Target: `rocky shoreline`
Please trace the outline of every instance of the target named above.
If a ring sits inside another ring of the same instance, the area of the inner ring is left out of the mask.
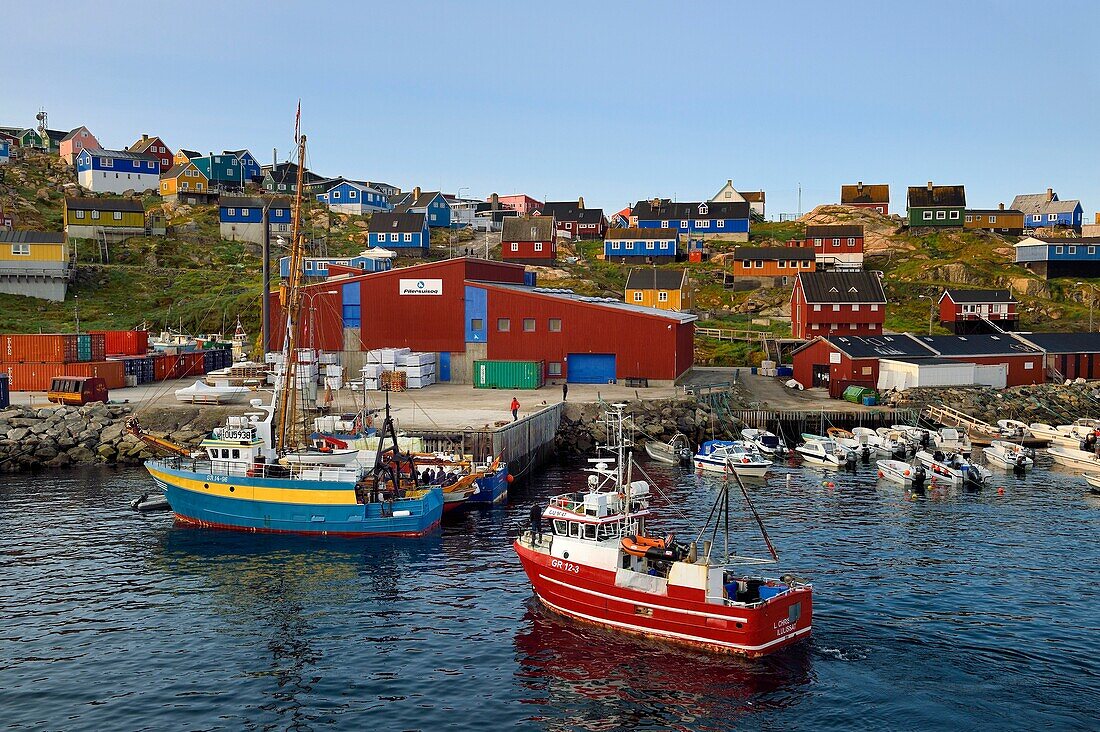
[[[998,389],[982,387],[937,387],[915,388],[901,392],[884,395],[883,404],[901,409],[923,409],[926,405],[948,406],[993,425],[1000,419],[1015,419],[1026,423],[1037,422],[1056,424],[1065,424],[1081,417],[1100,417],[1100,381],[1068,384],[1046,384]]]

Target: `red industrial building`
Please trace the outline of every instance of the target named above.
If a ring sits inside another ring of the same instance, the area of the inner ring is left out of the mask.
[[[645,379],[652,383],[671,383],[693,366],[695,315],[630,305],[617,300],[579,296],[565,290],[531,287],[522,265],[469,258],[458,258],[376,273],[362,273],[333,265],[329,280],[306,286],[300,340],[304,348],[310,344],[310,309],[313,316],[312,336],[315,347],[350,352],[392,347],[439,353],[438,372],[440,381],[470,383],[476,359],[543,361],[546,380],[601,384],[624,379]],[[281,328],[273,327],[273,344],[282,342]],[[273,308],[272,323],[280,321],[280,313]]]
[[[551,265],[556,259],[556,239],[555,222],[552,216],[538,216],[536,217],[515,217],[504,219],[503,223],[501,243],[501,256],[504,261],[537,265]]]
[[[947,289],[941,296],[939,303],[941,324],[957,335],[964,335],[972,333],[995,333],[1001,331],[1016,331],[1019,326],[1018,302],[1009,290],[973,290]]]
[[[881,334],[885,320],[886,299],[880,278],[875,274],[863,271],[800,272],[795,282],[791,298],[792,335],[796,338],[809,339],[817,336],[840,335],[860,336]]]

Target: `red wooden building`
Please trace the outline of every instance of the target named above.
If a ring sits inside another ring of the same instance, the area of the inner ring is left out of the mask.
[[[172,168],[174,163],[174,152],[157,136],[151,136],[143,134],[141,138],[126,149],[130,152],[148,154],[159,159],[161,173],[166,172]]]
[[[884,215],[889,215],[889,184],[863,184],[861,181],[854,185],[842,185],[840,205],[870,209]]]
[[[906,334],[888,336],[858,337],[841,336],[819,337],[795,350],[792,355],[794,378],[808,388],[823,387],[829,389],[831,397],[838,398],[847,386],[854,385],[876,388],[879,374],[879,362],[881,358],[918,358],[936,356],[932,350]]]
[[[550,216],[554,218],[556,231],[564,237],[585,240],[601,239],[605,234],[608,224],[607,220],[601,208],[585,208],[583,196],[575,202],[547,202],[536,208],[535,215]]]
[[[1010,331],[1018,330],[1019,324],[1018,302],[1009,290],[973,290],[947,289],[941,296],[939,303],[941,324],[957,335],[964,335],[974,333],[995,333],[1001,330]]]
[[[791,298],[792,335],[796,338],[809,339],[816,336],[839,335],[851,335],[856,336],[881,334],[885,318],[886,299],[880,278],[875,274],[863,271],[830,271],[826,272],[800,272],[795,282]]]
[[[534,217],[513,217],[504,219],[501,242],[501,256],[504,261],[540,265],[551,265],[556,259],[556,239],[555,222],[553,217],[538,216]]]
[[[814,250],[818,269],[839,268],[862,269],[864,254],[864,227],[860,225],[808,225],[806,231],[806,236],[803,246],[812,246]]]
[[[917,341],[931,349],[936,357],[982,365],[1007,365],[1006,387],[1041,383],[1045,382],[1044,357],[1042,351],[1035,346],[1010,334],[971,334],[963,336],[950,335],[942,336],[911,336]]]
[[[381,272],[355,274],[333,265],[331,279],[307,286],[300,342],[309,345],[309,305],[314,298],[314,343],[327,350],[367,350],[398,346],[439,354],[437,373],[440,380],[470,384],[476,359],[543,361],[547,380],[602,384],[620,379],[647,379],[651,383],[671,383],[693,366],[695,316],[525,285],[524,266],[469,258],[458,258]],[[336,306],[343,300],[345,316],[350,302],[354,302],[360,327],[344,327]],[[282,343],[279,331],[272,343]],[[273,312],[272,323],[282,319]]]

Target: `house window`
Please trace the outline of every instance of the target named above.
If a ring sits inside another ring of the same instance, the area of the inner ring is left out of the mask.
[[[936,216],[936,220],[945,220],[947,212],[942,210],[939,210],[935,212]]]
[[[1076,246],[1069,246],[1068,249],[1068,254],[1072,254],[1071,255],[1076,253]]]
[[[123,213],[115,211],[117,212],[113,212],[113,219],[116,221],[121,221],[122,219],[122,214]]]
[[[832,245],[835,247],[839,247],[840,245],[840,239],[835,237],[832,241]]]
[[[669,298],[668,295],[670,294],[666,291],[660,291],[658,294],[658,302],[667,302]]]
[[[100,217],[100,212],[98,211],[92,211],[92,216],[90,217],[94,220],[98,220]]]
[[[611,249],[614,250],[618,250],[619,248],[619,243],[617,242],[612,242],[611,245]]]
[[[973,222],[974,217],[971,215],[967,215],[965,216],[965,220],[968,224],[969,223]]]
[[[83,211],[76,211],[75,214],[75,218],[78,219],[83,220],[85,217],[85,212]]]
[[[839,312],[840,310],[840,305],[838,304],[833,304],[831,309],[835,312]]]
[[[1063,246],[1056,246],[1055,249],[1055,254],[1063,254]]]
[[[708,228],[708,221],[704,220],[695,220],[694,224],[696,228]]]
[[[538,252],[542,252],[543,250],[543,242],[536,242],[534,245],[534,251]]]
[[[1056,214],[1048,214],[1048,221],[1056,221]]]
[[[635,291],[633,294],[633,302],[643,302],[643,293],[640,291]]]
[[[335,190],[332,194],[333,199],[339,199],[340,197],[340,192]]]
[[[412,233],[404,233],[403,236],[403,241],[406,242],[412,242]]]
[[[12,255],[24,256],[25,255],[30,255],[30,247],[29,243],[12,243],[11,250]]]
[[[155,165],[154,161],[148,161],[147,164],[148,169],[153,170]]]
[[[561,376],[562,372],[562,364],[559,362],[550,362],[548,365],[548,372],[550,376]]]
[[[960,216],[960,212],[958,210],[954,210],[950,212],[950,219],[954,220],[958,220]]]
[[[873,366],[863,366],[862,369],[862,375],[867,376],[872,375],[873,371]]]
[[[548,324],[548,328],[550,332],[561,332],[562,326],[561,319],[557,318],[550,318]]]
[[[470,327],[472,331],[479,331],[484,329],[484,323],[482,319],[471,319],[470,323]]]
[[[989,223],[991,224],[995,224],[997,219],[998,218],[994,215],[990,215],[992,216],[989,216]]]
[[[870,311],[873,312],[877,312],[879,308],[879,304],[871,304],[870,307]]]
[[[763,268],[763,261],[761,260],[756,260],[754,264],[755,269],[756,268]]]
[[[654,243],[653,241],[650,241],[646,242],[646,249],[649,250],[653,250],[654,248]]]
[[[858,304],[853,304],[852,307],[852,311],[857,313],[860,309],[860,305]]]
[[[812,307],[815,312],[820,312],[821,310],[821,306],[820,304],[816,304]]]
[[[236,209],[234,208],[229,208],[227,211],[227,215],[230,216],[235,216],[236,214]]]
[[[519,244],[514,242],[515,243],[511,243],[510,247],[512,252],[518,252],[519,250]]]
[[[523,332],[535,332],[536,327],[534,318],[523,318]]]
[[[687,229],[688,227],[688,221],[686,220],[681,220],[680,223],[680,228],[683,229]]]
[[[353,190],[349,190],[349,199],[356,199],[357,197],[357,191]]]
[[[847,238],[847,242],[848,246],[855,246],[857,240],[853,237]]]
[[[281,183],[276,187],[281,191],[286,189],[286,188],[285,184],[281,184]]]
[[[498,318],[497,323],[497,327],[499,332],[510,332],[510,319],[506,318]]]
[[[1030,361],[1026,361],[1028,362],[1024,362],[1024,369],[1026,370],[1030,370],[1034,368],[1034,362]]]
[[[777,263],[777,267],[780,269],[785,269],[787,264],[788,263],[784,260],[779,260]]]
[[[923,214],[923,220],[932,220],[932,212],[930,211],[924,211]]]
[[[1094,246],[1089,246],[1086,252],[1090,255],[1095,255],[1096,251],[1096,247]]]
[[[716,221],[716,228],[724,228],[725,220],[719,219],[717,220]]]
[[[385,242],[386,239],[385,234],[380,233],[376,235],[376,238],[377,242],[381,243]]]
[[[661,228],[668,228],[668,221],[666,220],[662,220],[661,223]]]
[[[397,233],[391,233],[390,237],[390,241],[393,242],[397,242],[399,239],[399,234]]]
[[[101,158],[100,161],[102,167],[113,167],[113,159],[105,158]]]

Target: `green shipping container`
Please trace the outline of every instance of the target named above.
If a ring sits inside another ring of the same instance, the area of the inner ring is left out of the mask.
[[[479,360],[474,362],[474,387],[486,389],[537,389],[543,386],[544,361],[499,361]]]
[[[91,335],[77,335],[77,345],[78,361],[83,362],[91,361],[92,353]]]
[[[844,391],[842,395],[843,400],[858,404],[862,403],[864,396],[877,397],[876,391],[872,388],[854,385],[849,385]]]

